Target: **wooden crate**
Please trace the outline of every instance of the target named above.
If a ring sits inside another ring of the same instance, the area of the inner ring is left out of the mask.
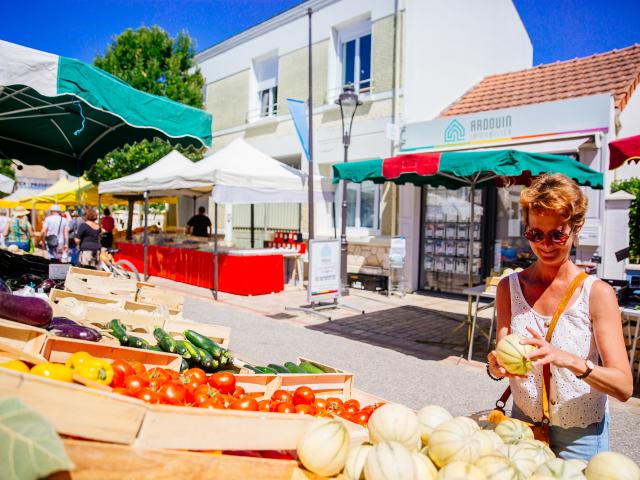
[[[85,268],[75,266],[71,266],[68,271],[68,275],[76,276],[76,277],[84,279],[93,277],[106,278],[113,278],[113,273],[108,272],[104,271]]]
[[[65,290],[55,289],[54,287],[49,294],[49,301],[52,305],[59,303],[60,300],[64,298],[74,298],[79,301],[84,302],[102,304],[119,304],[122,300],[116,297],[110,298],[103,296],[97,296],[95,295],[78,293]]]
[[[0,390],[2,394],[16,396],[50,421],[59,433],[89,439],[122,444],[133,444],[146,412],[146,405],[140,400],[109,392],[94,390],[81,385],[62,382],[33,375],[0,368]]]
[[[49,336],[44,343],[41,353],[43,357],[52,362],[64,363],[74,352],[85,351],[97,358],[108,360],[122,359],[123,360],[134,360],[139,361],[144,364],[147,368],[158,367],[171,369],[179,372],[181,364],[181,356],[174,354],[105,344],[61,337]]]
[[[122,300],[129,299],[135,299],[137,289],[135,281],[110,277],[97,277],[95,276],[83,278],[75,275],[68,275],[65,280],[65,289],[72,292],[111,298],[115,297]]]
[[[300,471],[295,460],[279,460],[232,455],[225,455],[206,453],[133,448],[126,446],[78,440],[65,439],[63,443],[67,454],[76,466],[70,473],[72,480],[93,480],[97,478],[104,480],[118,480],[125,478],[132,480],[149,480],[173,478],[189,478],[201,480],[244,480],[253,479],[270,480],[319,479],[320,477],[295,476]]]
[[[345,399],[351,398],[353,382],[353,376],[349,373],[327,373],[323,374],[279,374],[277,375],[275,384],[277,388],[293,392],[300,386],[308,386],[313,389],[315,395],[322,398],[333,397],[337,397]]]
[[[128,300],[124,302],[123,307],[126,310],[134,312],[137,310],[142,310],[153,313],[157,311],[158,309],[157,305],[150,304],[131,301]],[[180,312],[180,310],[172,308],[167,308],[169,315],[178,315]]]
[[[3,342],[13,347],[21,350],[29,354],[36,355],[40,353],[48,334],[46,330],[3,319],[0,318],[0,336]]]
[[[227,349],[229,348],[231,328],[226,326],[222,326],[184,320],[167,319],[163,328],[173,335],[183,339],[182,333],[184,330],[191,329],[207,337],[216,343]]]
[[[155,305],[162,304],[171,309],[182,310],[185,299],[185,295],[180,294],[170,290],[148,285],[143,285],[138,290],[134,301]]]

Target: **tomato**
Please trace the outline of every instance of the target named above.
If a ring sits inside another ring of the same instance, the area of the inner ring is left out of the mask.
[[[149,388],[143,388],[139,393],[138,391],[137,398],[138,398],[146,402],[146,403],[150,403],[157,404],[161,402],[161,398],[159,393]]]
[[[365,426],[367,425],[370,415],[369,413],[363,410],[360,411],[352,415],[352,421],[360,425]]]
[[[315,398],[314,402],[313,404],[316,409],[322,409],[326,410],[327,406],[327,402],[325,399],[321,398]]]
[[[195,389],[193,393],[192,403],[198,405],[206,401],[207,401],[216,396],[219,395],[219,392],[211,387],[207,384],[203,384]]]
[[[371,415],[375,409],[374,408],[372,405],[368,405],[368,406],[362,408],[361,411],[361,412],[365,412]]]
[[[113,378],[111,384],[112,387],[121,387],[124,385],[124,381],[127,376],[135,374],[134,370],[129,363],[125,361],[120,359],[115,359],[111,364],[114,373]]]
[[[197,407],[204,408],[225,409],[225,405],[224,401],[220,396],[216,396],[209,399],[197,405],[199,406]]]
[[[219,390],[220,392],[225,394],[234,392],[236,384],[236,380],[235,376],[231,373],[227,372],[218,372],[211,375],[208,380],[209,385]]]
[[[195,368],[186,371],[184,375],[180,378],[180,382],[185,388],[187,392],[186,399],[187,402],[190,403],[194,402],[195,394],[196,390],[204,384],[207,388],[211,388],[206,382],[206,375],[201,369]],[[204,377],[204,381],[202,380],[202,376],[200,376],[199,372],[193,373],[190,375],[185,375],[191,370],[198,370],[202,373]]]
[[[307,405],[313,405],[315,400],[315,396],[312,389],[306,386],[301,386],[296,389],[293,396],[293,401],[294,405],[306,404]]]
[[[289,403],[293,403],[293,397],[290,392],[283,390],[279,389],[274,392],[271,397],[271,400],[277,402]]]
[[[272,400],[270,403],[269,407],[269,411],[271,412],[275,412],[277,411],[277,407],[284,402],[280,402]]]
[[[197,368],[191,368],[183,372],[182,376],[191,380],[193,380],[200,384],[204,384],[207,380],[207,376],[203,369]]]
[[[127,396],[135,396],[132,392],[124,388],[120,387],[116,387],[112,389],[112,392],[115,393]]]
[[[141,362],[134,360],[129,360],[128,362],[129,364],[137,375],[141,375],[146,372],[146,368],[144,364]]]
[[[236,386],[233,392],[233,397],[238,398],[243,398],[245,395],[245,389],[241,386]]]
[[[245,399],[238,399],[231,403],[229,407],[230,409],[248,411],[258,411],[258,403],[255,399],[251,398],[247,398]]]
[[[349,410],[351,406],[352,408],[353,406],[354,411],[359,411],[361,407],[359,401],[354,399],[351,399],[346,401],[345,400],[344,405],[345,409]]]
[[[316,410],[314,406],[313,405],[305,404],[298,404],[296,405],[295,406],[295,412],[298,413],[303,414],[314,415],[316,414]]]
[[[342,417],[346,412],[344,408],[344,406],[340,405],[333,408],[328,408],[327,411],[332,414],[335,415],[340,416]]]
[[[169,381],[163,384],[158,391],[163,403],[175,405],[182,405],[185,403],[186,395],[186,389],[180,384]]]
[[[136,396],[143,388],[147,387],[149,383],[146,379],[139,375],[135,374],[125,378],[123,386],[126,389],[130,391]]]
[[[314,414],[318,417],[331,417],[331,416],[325,408],[316,408],[316,413]]]
[[[341,399],[334,397],[330,397],[326,399],[327,403],[327,411],[331,411],[343,406],[343,403]]]
[[[280,402],[277,406],[276,408],[276,412],[281,413],[295,413],[295,406],[291,403],[285,402]]]
[[[258,411],[269,411],[270,403],[271,403],[270,400],[266,399],[258,402]]]

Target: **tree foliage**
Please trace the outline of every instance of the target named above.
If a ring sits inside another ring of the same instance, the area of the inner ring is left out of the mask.
[[[95,56],[94,65],[120,78],[135,88],[150,93],[167,97],[175,101],[198,108],[202,108],[204,79],[195,63],[195,46],[187,32],[180,32],[174,39],[157,25],[152,27],[142,27],[137,30],[128,29],[113,39],[104,56]]]
[[[635,259],[635,263],[640,263],[640,178],[634,178],[636,177],[625,180],[613,182],[611,186],[612,193],[623,190],[635,196],[635,198],[631,203],[629,215],[630,259]]]
[[[14,171],[12,162],[8,159],[0,159],[0,174],[1,174],[10,178],[15,179],[15,171]]]

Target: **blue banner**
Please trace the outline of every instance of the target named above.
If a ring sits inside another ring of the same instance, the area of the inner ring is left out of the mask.
[[[290,113],[297,133],[303,150],[308,161],[310,157],[309,148],[309,143],[308,116],[306,103],[304,101],[290,98],[287,98],[288,108]]]

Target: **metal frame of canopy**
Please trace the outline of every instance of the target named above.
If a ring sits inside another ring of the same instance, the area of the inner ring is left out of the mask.
[[[558,173],[564,173],[582,185],[588,185],[594,188],[603,188],[603,175],[576,161],[568,156],[529,153],[513,150],[503,150],[487,152],[411,153],[388,158],[347,164],[333,164],[334,183],[340,180],[358,183],[369,180],[379,183],[390,181],[399,184],[409,183],[420,186],[432,184],[451,188],[469,187],[470,218],[469,225],[469,242],[467,254],[467,288],[473,288],[473,226],[475,214],[475,190],[480,186],[488,185],[491,181],[506,177],[517,178],[528,172],[535,176],[544,173],[553,173],[553,169],[548,168],[556,162]],[[472,318],[473,310],[473,298],[469,293],[468,304],[467,321],[456,327],[453,332],[467,325],[467,345],[472,344],[473,326]],[[455,159],[457,154],[459,160],[466,155],[466,164],[462,165],[449,159]],[[395,162],[385,173],[385,166],[386,161]],[[356,172],[359,163],[368,165],[360,172]],[[444,181],[435,181],[438,177],[452,181],[451,185]],[[492,157],[496,157],[496,164],[488,167]],[[528,166],[516,166],[520,162],[530,161]],[[486,168],[478,170],[478,165],[482,165]],[[443,161],[442,157],[447,156],[448,162]],[[457,171],[467,174],[458,174],[450,173]],[[441,170],[446,162],[445,168],[450,171]]]

